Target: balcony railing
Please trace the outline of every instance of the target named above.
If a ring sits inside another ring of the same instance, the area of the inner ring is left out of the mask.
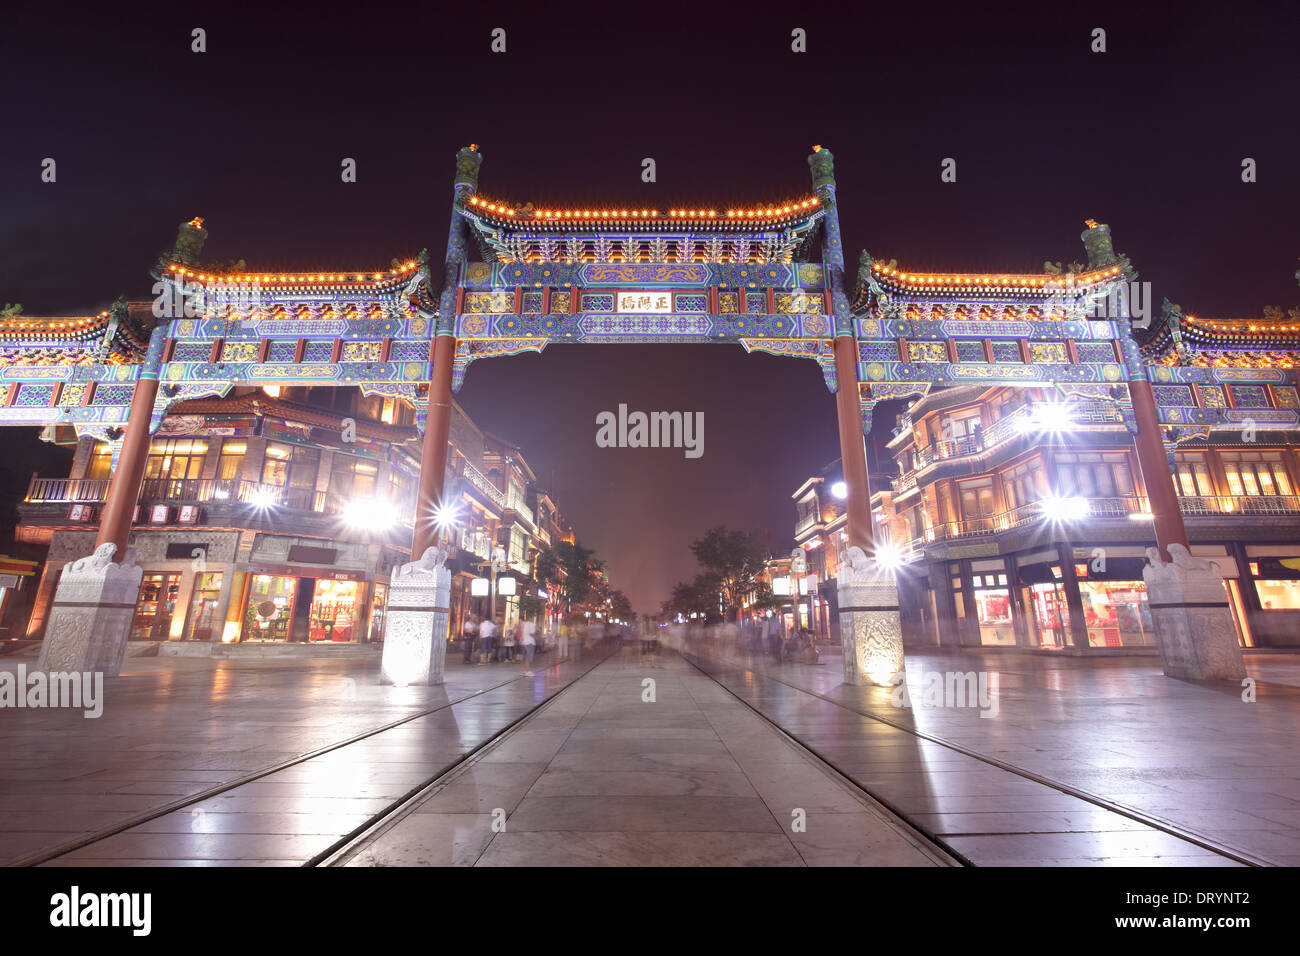
[[[1246,515],[1300,515],[1300,496],[1295,495],[1179,497],[1181,512],[1187,517]]]
[[[1072,507],[1067,513],[1055,514],[1048,511],[1049,505],[1040,501],[994,515],[938,524],[928,529],[923,540],[928,542],[988,536],[1036,522],[1058,519],[1079,526],[1091,519],[1128,520],[1149,520],[1147,499],[1138,497],[1117,497],[1113,498],[1068,499]],[[1185,517],[1249,515],[1300,515],[1300,495],[1274,495],[1270,496],[1224,496],[1179,498],[1180,509]]]
[[[459,474],[465,478],[471,485],[479,490],[500,508],[504,509],[506,505],[506,495],[494,485],[479,471],[467,461],[461,459],[459,465]]]
[[[460,548],[485,560],[491,560],[492,540],[487,534],[464,531],[461,536]]]
[[[972,436],[937,441],[926,447],[918,447],[912,452],[914,466],[892,483],[896,493],[900,493],[915,485],[917,473],[940,461],[973,456],[992,449],[1035,428],[1033,405],[1016,410],[984,429],[978,439]],[[1107,402],[1073,401],[1067,406],[1071,425],[1122,424],[1123,420],[1117,407]]]
[[[40,478],[34,476],[31,480],[25,501],[36,503],[58,503],[101,502],[106,500],[109,479]]]
[[[218,503],[232,501],[264,508],[280,508],[334,515],[343,514],[356,497],[308,488],[299,488],[232,479],[145,479],[141,485],[139,502]],[[98,503],[106,500],[109,481],[105,479],[54,479],[33,477],[25,501],[29,503]],[[410,525],[414,514],[414,496],[405,496],[404,500],[394,501],[398,522]]]

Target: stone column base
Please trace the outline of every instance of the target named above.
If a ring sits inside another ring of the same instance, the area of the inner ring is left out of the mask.
[[[844,684],[893,686],[905,679],[904,658],[897,586],[894,574],[871,561],[860,548],[851,547],[843,555],[843,563],[838,576],[839,619],[844,668]]]
[[[396,567],[392,571],[384,629],[384,644],[381,661],[380,683],[400,686],[421,684],[432,685],[443,683],[449,624],[449,599],[451,572],[443,566],[448,554],[440,548],[429,548],[419,560]]]
[[[1222,575],[1216,562],[1193,557],[1181,544],[1172,544],[1167,546],[1173,562],[1164,562],[1157,548],[1146,550],[1151,563],[1143,572],[1149,606],[1165,675],[1177,678],[1200,680],[1224,679],[1239,680],[1247,676]]]
[[[56,589],[37,668],[46,672],[98,672],[108,677],[119,675],[141,586],[143,571],[135,562],[135,549],[128,549],[123,563],[115,563],[112,559],[117,549],[115,544],[108,543],[98,546],[92,555],[71,562],[63,568]]]

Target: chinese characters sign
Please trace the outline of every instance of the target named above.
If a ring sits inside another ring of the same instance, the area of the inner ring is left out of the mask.
[[[672,298],[669,292],[620,292],[617,296],[617,313],[672,313]]]

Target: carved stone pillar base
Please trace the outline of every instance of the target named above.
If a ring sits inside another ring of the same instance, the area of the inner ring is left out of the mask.
[[[844,666],[844,684],[891,686],[904,680],[904,656],[896,580],[893,573],[870,560],[860,548],[852,547],[845,552],[837,583],[841,640]]]
[[[1166,676],[1198,680],[1226,679],[1239,680],[1247,676],[1221,572],[1216,562],[1193,557],[1181,544],[1171,544],[1167,547],[1174,561],[1164,563],[1158,549],[1152,548],[1147,551],[1151,564],[1143,573],[1157,642]]]
[[[108,677],[119,675],[142,581],[143,570],[136,565],[134,549],[127,549],[125,560],[119,564],[111,560],[117,549],[115,544],[107,543],[98,547],[92,555],[71,562],[63,568],[57,585],[38,665],[40,670],[48,672],[98,672]]]
[[[419,560],[393,568],[384,627],[384,644],[381,662],[380,683],[400,686],[421,684],[430,685],[443,683],[449,623],[449,599],[451,572],[443,566],[448,553],[438,548],[429,548]]]

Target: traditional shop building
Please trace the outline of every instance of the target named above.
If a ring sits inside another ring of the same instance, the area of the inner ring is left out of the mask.
[[[1156,647],[1142,571],[1151,534],[1151,509],[1134,454],[1132,432],[1116,402],[1076,395],[1064,397],[1057,389],[970,385],[934,391],[910,403],[888,447],[899,473],[872,495],[879,533],[900,551],[899,587],[905,640],[912,644],[1048,649],[1078,653]],[[1269,426],[1300,406],[1294,371],[1300,361],[1300,325],[1266,319],[1226,322],[1195,319],[1168,307],[1159,324],[1139,340],[1146,360],[1160,366],[1205,369],[1205,384],[1154,385],[1157,403],[1221,409],[1228,422],[1167,429],[1171,473],[1194,555],[1213,559],[1224,572],[1237,641],[1246,648],[1300,647],[1300,452],[1290,431]],[[1218,384],[1213,376],[1220,368],[1266,370],[1262,384]],[[798,527],[807,526],[820,503],[805,483]]]
[[[392,396],[363,396],[359,389],[291,387],[237,388],[227,395],[174,403],[151,441],[139,500],[128,542],[145,572],[130,634],[131,640],[242,643],[360,644],[380,640],[392,567],[408,561],[419,464],[420,438],[411,404]],[[525,578],[532,570],[526,559],[537,550],[532,528],[520,538],[516,520],[531,474],[517,449],[503,461],[497,450],[506,444],[482,433],[457,404],[446,471],[454,494],[441,540],[453,552],[457,625],[470,608],[471,583],[497,543],[513,547],[512,573]],[[26,635],[40,638],[61,568],[93,548],[96,517],[105,500],[113,464],[111,444],[81,436],[67,477],[33,476],[20,512],[17,538],[49,548]]]

